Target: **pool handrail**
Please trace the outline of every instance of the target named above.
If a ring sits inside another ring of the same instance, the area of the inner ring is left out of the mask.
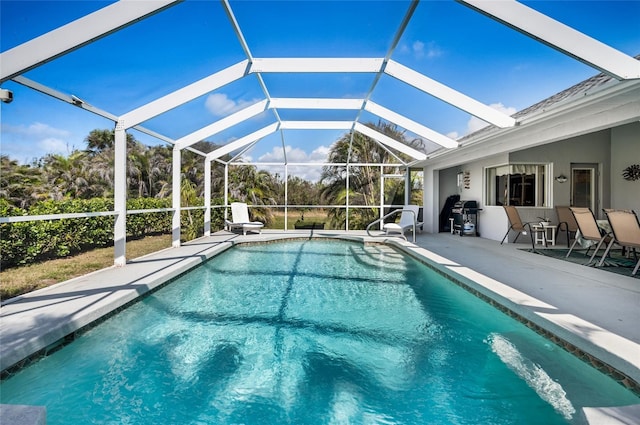
[[[366,228],[367,235],[371,237],[379,237],[383,235],[374,235],[370,233],[370,229],[374,224],[378,223],[391,216],[395,214],[407,211],[411,213],[414,219],[412,225],[413,243],[417,242],[416,241],[416,226],[417,216],[416,212],[410,209],[403,208],[401,209],[397,209],[387,214],[382,217],[375,220],[369,224]],[[406,239],[403,232],[401,236]]]

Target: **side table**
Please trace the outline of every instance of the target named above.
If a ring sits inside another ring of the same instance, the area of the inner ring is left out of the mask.
[[[546,246],[550,242],[552,246],[555,246],[556,239],[557,225],[554,225],[542,223],[531,225],[535,236],[535,244],[543,244]]]

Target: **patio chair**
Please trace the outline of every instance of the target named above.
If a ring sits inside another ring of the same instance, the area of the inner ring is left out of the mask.
[[[609,252],[614,243],[633,250],[637,258],[636,248],[640,248],[640,223],[636,214],[634,211],[605,209],[604,211],[611,228],[613,235],[606,249],[602,259],[598,265],[602,265],[604,259]],[[631,274],[635,276],[640,266],[640,260],[639,258]]]
[[[248,207],[246,203],[236,202],[231,203],[232,217],[232,221],[225,220],[225,224],[228,230],[231,231],[235,229],[242,229],[243,235],[247,235],[247,231],[257,231],[259,234],[264,226],[263,222],[253,221],[249,219]]]
[[[580,238],[577,237],[571,246],[566,256],[567,259],[580,239],[596,243],[596,247],[588,262],[584,265],[590,265],[593,261],[602,244],[610,241],[611,237],[599,227],[591,209],[583,207],[569,207],[572,213],[578,226],[578,230],[580,234]]]
[[[572,233],[574,239],[578,230],[578,226],[574,216],[568,206],[557,206],[556,211],[558,219],[558,230],[559,232],[563,230],[566,232],[567,238],[567,247],[570,247],[570,241],[572,238]]]
[[[532,223],[527,222],[523,223],[521,219],[518,211],[515,206],[503,206],[508,218],[510,225],[501,242],[501,246],[502,245],[511,231],[517,231],[518,233],[514,240],[514,244],[520,235],[521,234],[525,235],[529,234],[531,238],[532,249],[535,250],[535,246],[533,234],[534,232],[532,225]],[[545,237],[545,243],[546,241],[546,235]]]
[[[415,229],[421,229],[423,224],[423,223],[418,222],[419,206],[415,205],[408,205],[403,207],[401,214],[399,223],[386,223],[383,225],[383,229],[386,235],[399,234],[406,240],[405,231],[410,230],[415,233]]]

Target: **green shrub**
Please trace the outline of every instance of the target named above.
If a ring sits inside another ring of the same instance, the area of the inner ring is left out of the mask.
[[[5,268],[53,258],[59,258],[95,248],[113,245],[113,231],[115,216],[103,216],[48,220],[0,224],[0,267]],[[113,200],[101,198],[54,201],[45,201],[35,204],[27,211],[13,206],[4,199],[0,199],[0,216],[5,217],[25,215],[43,215],[90,212],[113,211]],[[168,233],[171,229],[171,212],[153,212],[155,213],[134,214],[127,216],[127,237],[138,238],[150,234]],[[170,200],[146,198],[128,200],[127,209],[149,209],[166,208],[170,206]]]
[[[95,248],[113,245],[113,231],[115,216],[102,216],[9,223],[0,224],[0,267],[4,268],[27,264],[48,259],[64,257]],[[14,206],[4,199],[0,199],[0,216],[5,217],[28,215],[45,215],[90,212],[104,212],[113,210],[113,200],[104,198],[44,201],[31,206],[28,211]],[[135,239],[154,234],[170,233],[172,224],[172,211],[134,214],[128,214],[127,219],[127,237]],[[203,235],[204,210],[195,209],[181,212],[182,241],[187,241]],[[127,201],[127,210],[141,210],[171,208],[171,199],[135,198]],[[224,208],[212,209],[211,230],[216,231],[224,227]],[[214,205],[223,203],[222,198],[211,201]]]
[[[8,264],[19,264],[20,260],[28,255],[29,244],[30,222],[20,222],[18,223],[4,223],[0,224],[0,267],[4,267]],[[0,198],[0,216],[4,217],[15,216],[21,216],[27,214],[26,210],[13,206],[5,198]]]
[[[171,231],[172,212],[151,212],[153,213],[130,214],[127,217],[127,237],[138,238],[148,235],[153,234],[167,233]],[[127,210],[141,210],[171,208],[171,199],[141,198],[135,198],[127,201]]]

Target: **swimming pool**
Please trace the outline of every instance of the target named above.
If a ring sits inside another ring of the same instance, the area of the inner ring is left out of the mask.
[[[256,423],[329,424],[333,423],[472,424],[550,424],[581,423],[580,407],[638,404],[636,395],[417,261],[383,245],[365,246],[360,243],[316,240],[237,246],[223,253],[85,333],[80,338],[0,384],[1,403],[46,405],[48,423],[139,423],[206,424]]]

